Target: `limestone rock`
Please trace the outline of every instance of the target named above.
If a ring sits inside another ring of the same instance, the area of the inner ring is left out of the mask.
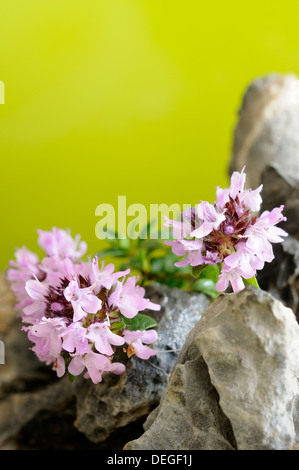
[[[269,165],[263,172],[261,181],[263,185],[263,189],[262,193],[263,201],[261,212],[265,210],[270,210],[281,205],[284,205],[283,215],[288,219],[279,224],[289,235],[282,243],[277,244],[273,244],[274,260],[270,263],[266,263],[262,271],[258,271],[258,281],[262,289],[267,291],[280,300],[287,306],[292,308],[299,321],[299,227],[298,223],[299,217],[299,184],[291,185],[278,173],[276,169]]]
[[[258,273],[258,277],[257,277],[260,287],[270,293],[276,298],[282,301],[287,306],[292,309],[296,316],[298,323],[299,321],[299,241],[290,235],[285,239],[283,243],[275,245],[273,247],[275,258],[271,263],[266,263],[264,269]]]
[[[246,164],[247,186],[255,189],[261,182],[261,176],[266,167],[270,164],[283,177],[285,181],[292,185],[299,182],[299,135],[298,131],[299,121],[299,80],[294,74],[277,74],[273,73],[257,79],[251,83],[245,94],[239,114],[239,119],[235,129],[232,160],[230,170],[231,172],[235,170],[240,171]]]
[[[268,293],[250,286],[242,292],[222,295],[206,310],[201,319],[189,334],[176,363],[168,385],[158,407],[145,423],[145,433],[138,439],[125,445],[125,450],[150,449],[208,449],[212,450],[235,448],[239,450],[276,450],[293,448],[299,441],[298,431],[299,393],[298,381],[299,373],[299,326],[292,311]]]
[[[272,165],[268,165],[264,170],[261,181],[263,185],[262,196],[263,199],[262,210],[271,210],[275,207],[279,207],[280,205],[284,205],[283,215],[288,219],[279,225],[296,239],[299,240],[299,227],[298,223],[299,217],[299,183],[291,185],[284,179]]]
[[[127,366],[127,371],[120,377],[109,375],[101,384],[95,385],[82,380],[77,383],[77,418],[75,423],[79,430],[83,433],[93,442],[102,442],[115,430],[141,418],[145,419],[151,410],[158,405],[162,393],[167,385],[171,371],[185,340],[186,336],[200,318],[202,313],[209,306],[209,300],[202,294],[191,294],[176,288],[171,289],[162,285],[155,284],[147,287],[147,296],[153,301],[158,303],[162,306],[158,327],[158,341],[154,346],[157,351],[157,356],[153,357],[146,361],[133,357]],[[144,313],[153,314],[150,311]]]

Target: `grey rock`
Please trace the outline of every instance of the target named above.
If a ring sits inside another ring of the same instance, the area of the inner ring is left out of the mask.
[[[275,257],[271,263],[266,263],[264,269],[258,273],[257,277],[260,287],[270,293],[276,298],[281,301],[287,306],[292,309],[296,316],[298,323],[299,321],[299,241],[290,235],[280,244],[274,245],[273,249]]]
[[[271,165],[289,184],[293,185],[299,182],[299,135],[298,131],[299,121],[299,85],[298,78],[292,74],[277,74],[273,73],[257,79],[252,82],[246,92],[239,113],[239,118],[235,130],[231,165],[230,171],[240,171],[246,164],[247,186],[255,189],[261,182],[261,176],[267,166]]]
[[[263,171],[262,178],[263,189],[262,193],[263,201],[261,212],[265,210],[271,210],[275,207],[284,206],[283,214],[288,219],[278,224],[290,235],[284,239],[283,243],[273,244],[274,260],[270,263],[266,263],[262,271],[258,271],[258,281],[262,289],[268,291],[275,297],[281,300],[287,306],[292,308],[299,321],[299,227],[298,223],[299,217],[299,184],[291,185],[270,165]]]
[[[190,333],[174,367],[168,386],[162,396],[159,406],[145,423],[145,432],[140,438],[127,444],[124,450],[151,449],[209,449],[268,450],[291,449],[298,443],[299,389],[298,385],[299,369],[299,326],[292,311],[268,293],[251,286],[242,292],[222,295],[206,310],[201,319]]]
[[[83,433],[93,442],[102,442],[114,431],[135,421],[146,418],[149,413],[159,402],[162,393],[167,385],[169,377],[180,350],[184,343],[186,336],[200,318],[202,313],[208,306],[210,302],[205,295],[196,293],[191,294],[176,288],[169,288],[162,285],[157,284],[148,286],[146,295],[153,301],[159,303],[162,307],[158,320],[158,340],[154,346],[158,354],[147,361],[141,360],[133,356],[127,365],[127,371],[120,377],[108,375],[102,383],[95,385],[85,381],[78,381],[76,385],[77,395],[77,418],[75,424],[79,430]],[[147,314],[151,315],[152,311],[148,311]]]
[[[262,210],[271,210],[275,207],[279,207],[280,205],[284,205],[283,215],[288,219],[279,225],[293,237],[299,240],[299,226],[298,222],[299,218],[299,183],[291,185],[278,172],[273,166],[269,165],[264,170],[261,181],[263,185],[262,196],[263,199]]]

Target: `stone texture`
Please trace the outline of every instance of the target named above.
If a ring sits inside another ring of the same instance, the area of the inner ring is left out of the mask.
[[[258,272],[258,281],[262,289],[267,291],[280,300],[287,306],[292,308],[299,321],[299,227],[298,223],[299,217],[299,184],[290,184],[278,173],[276,169],[269,165],[263,172],[261,181],[263,185],[262,198],[263,196],[263,202],[261,211],[269,210],[284,204],[283,214],[286,216],[287,220],[279,224],[290,235],[281,243],[272,245],[275,257],[271,263],[266,263],[262,271]]]
[[[276,298],[282,301],[287,306],[292,309],[296,316],[298,323],[299,321],[299,241],[291,236],[288,236],[283,243],[272,246],[276,258],[270,263],[266,263],[264,269],[258,273],[257,277],[260,287],[270,293]]]
[[[111,375],[106,377],[104,382],[97,385],[81,380],[76,383],[78,396],[77,405],[77,418],[75,424],[79,430],[87,436],[92,442],[103,442],[114,430],[127,425],[133,421],[145,418],[154,407],[158,405],[162,393],[167,385],[171,372],[187,334],[200,318],[202,313],[209,306],[209,300],[202,294],[191,294],[176,288],[171,289],[165,286],[156,284],[147,287],[147,295],[155,302],[159,303],[163,307],[159,313],[158,340],[155,346],[158,355],[146,361],[133,357],[127,367],[126,373],[119,377]],[[147,314],[152,314],[148,310]]]
[[[229,171],[240,170],[246,165],[247,187],[256,188],[261,182],[261,176],[267,166],[272,165],[285,181],[292,185],[299,182],[299,83],[297,77],[292,74],[277,74],[273,73],[257,79],[251,83],[246,92],[239,113],[239,118],[235,130],[231,165]]]
[[[298,225],[299,215],[299,184],[289,184],[278,172],[272,165],[268,165],[265,169],[261,176],[261,181],[263,185],[262,196],[263,199],[262,210],[270,210],[281,205],[284,205],[283,213],[288,219],[281,224],[281,227],[289,233],[293,237],[299,240],[299,229]]]
[[[145,433],[138,439],[125,445],[125,450],[150,449],[209,449],[268,450],[291,449],[299,442],[298,432],[299,428],[298,386],[299,368],[299,326],[292,311],[268,293],[257,289],[251,286],[242,292],[220,296],[205,312],[201,319],[190,333],[174,367],[168,386],[163,394],[159,406],[145,423]]]
[[[21,331],[21,323],[14,308],[15,301],[4,273],[0,277],[0,339],[5,343],[5,364],[0,366],[0,449],[32,448],[37,449],[94,449],[121,449],[127,440],[133,439],[142,432],[141,421],[144,421],[148,414],[159,402],[161,395],[167,384],[170,373],[188,332],[193,327],[209,304],[207,297],[202,294],[191,294],[159,285],[152,285],[147,288],[147,295],[155,302],[161,303],[162,307],[161,312],[146,312],[155,315],[158,322],[159,339],[155,346],[159,353],[148,361],[143,361],[133,357],[128,361],[126,373],[121,376],[107,375],[101,384],[95,385],[88,380],[78,378],[71,384],[66,376],[60,380],[51,369],[39,361],[29,349],[31,345],[25,333]]]

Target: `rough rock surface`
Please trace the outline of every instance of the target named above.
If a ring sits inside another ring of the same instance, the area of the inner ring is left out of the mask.
[[[264,269],[258,273],[257,277],[260,287],[270,293],[276,298],[282,301],[287,306],[292,309],[296,316],[298,323],[299,321],[299,241],[291,236],[288,236],[282,244],[278,244],[273,247],[275,258],[270,264],[266,263]]]
[[[270,74],[253,81],[245,93],[234,135],[233,154],[229,172],[236,170],[240,171],[246,164],[247,187],[254,188],[263,183],[262,196],[263,200],[262,211],[271,209],[284,205],[283,213],[288,219],[279,225],[289,233],[289,237],[281,244],[273,244],[273,250],[276,258],[270,264],[266,263],[264,269],[258,272],[258,281],[262,289],[269,292],[293,310],[299,321],[299,167],[299,82],[297,76],[290,74]]]
[[[240,171],[246,164],[247,186],[253,188],[259,186],[262,174],[266,167],[271,164],[282,177],[291,185],[299,181],[299,85],[298,78],[292,74],[277,74],[273,73],[257,79],[252,82],[245,94],[239,114],[239,119],[235,129],[232,160],[230,170]]]
[[[159,323],[158,330],[159,339],[155,346],[159,353],[148,361],[143,361],[133,357],[128,361],[126,373],[121,376],[107,375],[101,384],[95,385],[90,381],[78,378],[73,384],[65,377],[59,380],[51,369],[39,361],[29,349],[31,345],[25,333],[21,331],[21,321],[17,318],[14,306],[15,300],[3,273],[0,277],[0,339],[5,343],[5,364],[0,366],[0,449],[24,448],[45,449],[71,449],[76,448],[121,449],[127,440],[136,438],[142,431],[142,423],[152,408],[158,404],[162,392],[166,387],[170,373],[187,334],[193,327],[209,304],[207,297],[202,294],[192,294],[158,285],[148,286],[148,296],[154,301],[162,304],[161,312],[154,312]]]
[[[81,380],[77,388],[80,399],[77,400],[77,418],[75,423],[78,429],[94,442],[102,442],[110,435],[111,431],[124,426],[133,421],[146,417],[153,408],[158,405],[162,393],[167,385],[170,374],[188,333],[200,318],[202,313],[209,306],[209,300],[202,294],[190,294],[179,289],[171,289],[165,286],[155,284],[147,287],[147,295],[163,307],[159,313],[158,340],[155,346],[158,355],[147,361],[143,361],[134,356],[129,364],[126,373],[119,377],[111,375],[102,383],[98,385],[94,385],[89,382]]]
[[[158,407],[145,423],[145,433],[138,439],[125,445],[125,450],[150,449],[209,449],[268,450],[290,449],[299,442],[299,388],[298,384],[299,370],[299,326],[292,311],[269,294],[251,286],[242,292],[220,296],[206,311],[189,335],[175,365],[171,378]]]
[[[263,185],[262,196],[263,199],[262,210],[271,210],[275,207],[279,207],[280,205],[284,205],[283,213],[288,219],[281,224],[281,227],[299,241],[299,226],[298,222],[299,218],[299,184],[289,184],[273,166],[269,165],[265,169],[261,176],[261,181]]]
[[[269,165],[263,172],[261,181],[263,185],[262,197],[263,197],[262,211],[269,210],[284,204],[283,214],[288,219],[279,225],[290,235],[282,243],[273,245],[273,249],[275,257],[271,263],[266,263],[264,269],[258,273],[258,281],[262,289],[268,291],[277,298],[284,302],[286,306],[292,308],[299,322],[299,227],[298,221],[299,219],[299,184],[289,184],[278,172],[273,166]]]

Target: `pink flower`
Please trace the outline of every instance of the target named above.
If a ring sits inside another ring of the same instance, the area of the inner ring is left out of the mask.
[[[99,269],[98,262],[98,258],[97,256],[93,258],[92,265],[92,271],[90,274],[91,282],[96,284],[96,291],[98,291],[102,286],[109,290],[115,282],[120,278],[126,276],[131,271],[128,269],[125,271],[118,272],[114,272],[114,264],[109,264],[105,266],[103,260],[101,264],[101,269]]]
[[[225,215],[219,211],[216,210],[214,206],[204,201],[199,204],[197,208],[197,212],[198,218],[202,221],[201,225],[190,233],[191,236],[197,238],[203,238],[214,230],[218,229],[219,225],[225,220]]]
[[[236,252],[226,257],[224,261],[222,271],[220,275],[219,280],[216,284],[216,289],[220,292],[226,290],[230,282],[234,291],[238,291],[244,289],[244,284],[243,279],[249,279],[255,276],[256,271],[251,263],[252,255],[246,249],[245,244],[240,244]]]
[[[108,372],[112,372],[116,374],[120,374],[124,372],[125,367],[122,363],[117,363],[111,364],[111,361],[105,356],[101,354],[96,353],[90,350],[89,352],[81,356],[74,356],[71,361],[68,367],[68,370],[72,375],[77,376],[82,374],[86,367],[87,371],[85,377],[90,377],[93,383],[96,384],[102,381],[102,377],[103,373]]]
[[[113,362],[114,356],[118,348],[124,345],[125,341],[123,335],[124,324],[122,315],[126,315],[130,318],[146,308],[159,310],[160,306],[144,298],[145,290],[136,284],[136,277],[125,279],[130,270],[115,272],[113,264],[105,265],[103,261],[99,269],[97,256],[91,261],[82,262],[80,258],[86,247],[84,242],[79,243],[78,237],[74,241],[67,232],[54,228],[49,232],[39,231],[39,243],[46,251],[47,255],[40,262],[36,255],[25,248],[16,251],[16,261],[12,261],[8,276],[11,285],[18,298],[18,306],[22,311],[23,330],[27,332],[28,338],[33,344],[32,349],[39,359],[52,367],[56,372],[58,377],[65,375],[67,363],[69,373],[75,376],[84,373],[84,378],[90,378],[95,384],[100,382],[105,373],[122,374],[125,370],[125,365],[119,362]],[[137,340],[137,349],[141,347],[141,355],[147,355]]]
[[[192,230],[191,221],[185,222],[173,221],[168,218],[169,217],[163,216],[164,220],[165,220],[164,227],[168,227],[166,228],[172,227],[172,236],[177,239],[180,238],[184,238],[189,235]]]
[[[27,320],[29,321],[29,316],[31,321],[33,320],[42,318],[44,316],[46,304],[45,301],[45,296],[47,293],[48,286],[47,284],[36,279],[37,280],[31,280],[27,281],[25,285],[25,289],[28,295],[33,301],[28,305],[23,308],[23,313],[28,316]]]
[[[21,310],[28,305],[28,299],[28,295],[25,289],[25,284],[28,280],[36,278],[42,278],[43,274],[39,267],[39,260],[37,255],[29,250],[25,247],[16,250],[15,254],[16,260],[14,261],[9,261],[12,268],[7,271],[7,278],[10,283],[12,290],[18,301],[17,308]]]
[[[119,308],[120,312],[127,318],[132,318],[137,315],[138,312],[148,308],[154,310],[160,310],[160,305],[154,303],[149,300],[144,298],[145,290],[140,286],[136,285],[136,277],[131,275],[124,284],[118,281],[116,283],[116,287],[114,291],[109,298],[109,305]]]
[[[257,257],[262,261],[271,262],[274,258],[273,250],[271,243],[278,243],[283,241],[282,237],[287,236],[287,233],[279,227],[274,226],[280,222],[286,220],[282,215],[283,205],[278,208],[274,208],[271,212],[267,211],[264,211],[254,224],[248,227],[243,237],[247,238],[246,247],[256,254]]]
[[[127,353],[130,358],[134,353],[138,357],[145,360],[152,356],[156,355],[155,351],[144,344],[150,344],[154,343],[157,339],[157,332],[154,330],[138,331],[134,331],[124,330],[124,340],[129,346]]]
[[[87,249],[87,245],[85,241],[80,242],[80,236],[76,235],[74,240],[69,233],[64,230],[53,227],[51,231],[38,230],[39,237],[38,242],[42,249],[46,252],[47,256],[56,256],[60,258],[68,257],[74,260],[77,260],[82,257],[85,253]]]
[[[114,351],[110,345],[119,346],[124,344],[124,338],[114,333],[110,329],[110,325],[108,321],[101,323],[97,322],[90,325],[86,334],[86,338],[88,338],[94,344],[97,351],[103,354],[110,356],[114,354]]]
[[[65,361],[62,356],[55,357],[52,369],[55,371],[56,371],[57,375],[59,378],[63,376],[65,373],[66,367],[65,365]]]
[[[257,189],[253,190],[250,189],[244,190],[244,188],[246,177],[243,167],[241,173],[237,172],[233,172],[231,179],[231,183],[230,187],[226,189],[222,189],[219,187],[216,188],[217,205],[218,203],[219,208],[224,209],[225,205],[230,201],[230,198],[234,200],[238,198],[240,206],[238,209],[238,213],[242,206],[253,211],[254,212],[258,212],[260,209],[262,201],[260,194],[263,186],[259,186]]]
[[[62,349],[62,343],[59,335],[65,327],[65,323],[63,319],[57,318],[51,319],[43,317],[39,322],[28,327],[29,332],[28,337],[31,341],[35,343],[32,349],[36,354],[40,360],[45,361],[49,361],[53,362],[60,354]]]
[[[66,258],[62,259],[56,256],[48,257],[43,258],[40,264],[41,269],[45,274],[47,283],[53,285],[58,285],[61,279],[65,277],[66,278],[71,279],[75,278],[77,274],[80,270],[81,264],[74,264],[70,258]]]
[[[282,242],[287,233],[275,225],[287,219],[281,215],[283,207],[275,208],[270,212],[264,211],[259,218],[256,213],[260,210],[262,200],[261,195],[262,185],[255,190],[244,189],[246,176],[243,168],[241,172],[234,172],[231,177],[230,187],[225,189],[217,187],[216,192],[217,202],[212,205],[204,201],[199,204],[197,208],[189,209],[185,219],[190,221],[193,230],[189,233],[185,232],[174,240],[166,243],[172,247],[172,251],[178,256],[183,256],[183,259],[174,264],[179,267],[190,265],[191,267],[217,264],[222,265],[219,280],[216,285],[218,291],[226,290],[230,282],[234,291],[244,289],[243,279],[249,279],[255,276],[257,270],[262,269],[265,262],[271,262],[274,258],[272,243]]]
[[[87,329],[83,327],[80,322],[71,323],[59,336],[63,339],[63,349],[68,352],[73,353],[75,350],[77,354],[81,355],[85,353],[89,350],[89,343],[86,335]]]
[[[71,303],[74,310],[73,321],[78,321],[87,316],[88,313],[94,314],[98,312],[101,308],[102,304],[101,300],[95,296],[93,292],[95,286],[91,286],[86,288],[80,288],[77,280],[72,280],[64,291],[64,295],[67,300]]]

